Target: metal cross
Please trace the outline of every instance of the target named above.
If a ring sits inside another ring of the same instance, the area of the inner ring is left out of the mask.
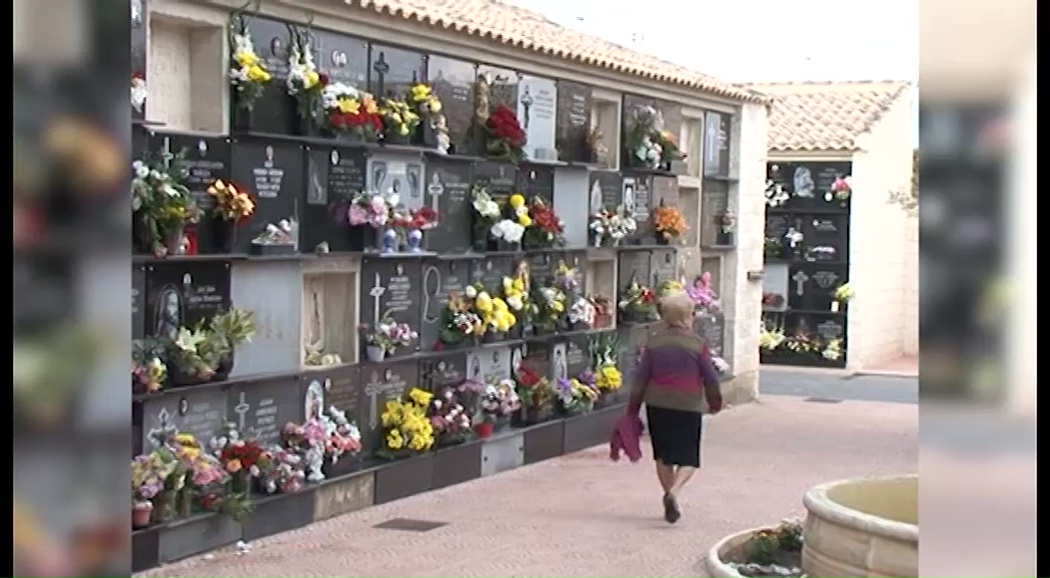
[[[431,207],[435,213],[438,213],[439,205],[439,198],[443,195],[445,188],[443,184],[436,173],[435,173],[431,183],[428,187],[427,191],[431,198]]]
[[[381,315],[381,297],[385,292],[385,288],[382,286],[380,273],[376,272],[374,276],[373,286],[369,293],[373,297],[374,309],[374,325],[378,326]],[[374,326],[372,330],[376,330]]]
[[[390,70],[389,63],[386,62],[384,52],[380,52],[378,57],[372,66],[377,75],[376,88],[377,86],[376,95],[385,95],[385,76]]]
[[[383,385],[379,380],[378,372],[373,371],[371,379],[364,389],[364,393],[369,399],[370,406],[369,411],[369,427],[374,430],[378,427],[379,420],[378,403],[378,396],[383,390]]]
[[[148,441],[154,446],[158,446],[163,443],[163,439],[158,439],[161,434],[165,434],[173,429],[170,423],[170,418],[171,416],[166,407],[162,407],[157,416],[158,427],[154,427],[147,432]]]
[[[804,286],[805,282],[809,280],[809,276],[800,270],[801,271],[796,272],[792,279],[796,284],[796,295],[800,296],[804,296]]]
[[[242,391],[239,397],[239,403],[235,406],[233,410],[239,417],[238,421],[239,427],[238,431],[243,433],[246,427],[246,415],[250,409],[250,404],[247,403],[246,398],[246,394]]]

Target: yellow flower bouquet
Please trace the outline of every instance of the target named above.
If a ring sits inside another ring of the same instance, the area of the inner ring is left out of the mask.
[[[231,47],[230,81],[236,92],[236,101],[239,108],[250,111],[254,108],[254,103],[261,95],[266,84],[270,82],[272,77],[263,60],[255,50],[247,21],[242,15],[236,15],[232,18],[230,43]]]
[[[387,98],[383,100],[379,113],[382,118],[383,128],[383,140],[389,144],[408,144],[412,141],[421,122],[421,117],[408,102],[398,99]]]
[[[386,459],[396,459],[422,453],[431,449],[434,444],[434,431],[427,413],[434,395],[419,388],[412,388],[402,400],[392,400],[387,402],[381,417],[383,437],[381,446],[377,452],[377,456]]]

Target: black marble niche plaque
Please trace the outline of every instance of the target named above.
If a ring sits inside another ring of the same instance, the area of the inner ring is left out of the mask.
[[[368,42],[364,40],[337,32],[319,29],[314,29],[314,34],[318,41],[321,56],[316,65],[329,76],[330,82],[344,84],[360,90],[367,89],[369,60]]]
[[[473,209],[471,195],[472,167],[469,163],[431,159],[426,166],[426,175],[423,190],[425,202],[438,213],[438,225],[424,234],[424,242],[427,250],[442,254],[466,252],[471,246]]]
[[[157,152],[153,138],[153,133],[144,126],[140,125],[134,125],[131,131],[131,156],[132,160],[144,160],[150,155]]]
[[[186,433],[194,435],[200,443],[207,444],[214,437],[221,435],[228,418],[226,392],[215,389],[196,390],[190,388],[147,399],[142,405],[142,448],[146,451],[153,449],[157,441],[162,441],[169,435],[175,433]]]
[[[237,383],[229,390],[227,405],[228,413],[227,418],[244,437],[253,437],[263,446],[281,443],[281,432],[284,425],[290,422],[300,422],[304,412],[302,403],[303,399],[300,377],[293,375],[246,383]]]
[[[451,293],[457,293],[461,295],[470,281],[470,263],[459,260],[426,259],[422,262],[421,295],[422,302],[421,311],[422,320],[419,331],[422,350],[431,351],[439,341],[443,327],[443,314]]]
[[[589,207],[589,214],[595,214],[603,209],[616,210],[623,202],[623,176],[617,171],[592,171],[589,175],[589,193],[588,197]]]
[[[465,377],[486,383],[492,384],[511,377],[511,371],[514,354],[512,348],[508,347],[480,348],[469,351],[466,355],[466,370]]]
[[[707,111],[704,118],[704,135],[703,147],[704,153],[703,172],[704,176],[715,176],[728,177],[730,170],[730,152],[731,116],[724,113]]]
[[[591,356],[589,350],[589,337],[586,335],[575,335],[568,338],[564,343],[566,360],[569,377],[577,377],[581,374],[592,369]]]
[[[141,339],[145,337],[146,333],[146,267],[141,265],[133,265],[132,270],[131,305],[132,339]]]
[[[651,281],[651,256],[649,251],[641,250],[643,251],[624,251],[619,253],[617,290],[622,294],[633,281],[643,285],[648,285]]]
[[[517,361],[515,351],[520,352],[520,366],[527,368],[538,376],[543,377],[548,377],[552,376],[553,368],[551,361],[550,343],[545,341],[525,342],[514,351],[511,352],[511,368]]]
[[[191,327],[227,310],[230,306],[230,268],[228,262],[182,262],[155,263],[147,266],[146,274],[145,327],[146,335],[174,339],[180,327]]]
[[[146,82],[148,87],[147,70],[147,59],[148,47],[147,43],[148,15],[147,0],[131,0],[130,5],[130,42],[131,52],[130,61],[132,74]],[[139,111],[132,107],[132,119],[139,120],[146,118],[145,110],[149,99]]]
[[[559,160],[571,162],[595,162],[588,142],[593,104],[593,90],[591,86],[567,81],[559,80],[557,85],[556,144],[559,153]]]
[[[419,52],[375,44],[371,44],[370,48],[369,77],[369,90],[379,97],[402,98],[413,84],[420,82],[425,78],[425,56]]]
[[[235,252],[249,252],[253,240],[265,231],[269,224],[277,225],[282,220],[299,220],[299,198],[303,183],[305,158],[301,145],[262,139],[242,137],[233,140],[231,148],[231,179],[249,191],[256,203],[255,213],[244,224],[240,225],[235,243]]]
[[[649,285],[655,290],[661,282],[677,280],[677,252],[672,249],[661,249],[657,250],[653,250],[650,255],[650,278]]]
[[[354,197],[365,189],[365,175],[366,161],[363,151],[343,148],[307,148],[305,152],[306,160],[306,185],[300,211],[302,222],[300,229],[301,245],[305,251],[314,249],[320,243],[327,242],[332,252],[359,251],[363,249],[350,232],[347,217],[347,210]]]
[[[633,127],[633,120],[638,110],[646,107],[650,107],[658,111],[656,99],[630,94],[625,94],[622,99],[621,116],[621,167],[639,166],[640,162],[636,158],[632,151],[628,150],[628,136]]]
[[[496,161],[480,161],[474,167],[474,179],[483,181],[488,184],[489,192],[493,199],[503,203],[517,189],[517,168],[514,164]]]
[[[547,203],[554,204],[554,171],[553,167],[525,164],[519,167],[517,177],[517,183],[518,192],[522,193],[530,202],[535,197],[542,197]]]
[[[704,339],[713,356],[723,357],[724,353],[725,325],[725,319],[723,314],[716,314],[714,315],[699,315],[694,320],[694,330],[700,337]]]
[[[360,421],[361,395],[361,384],[359,367],[354,366],[342,366],[334,368],[305,373],[301,379],[304,384],[302,414],[296,421],[315,419],[333,407],[344,412],[350,421]]]
[[[362,445],[366,454],[373,453],[382,444],[381,416],[387,401],[402,399],[405,394],[419,383],[418,363],[414,361],[363,367],[361,371],[362,392],[361,403],[361,419],[358,423],[362,436]]]
[[[477,78],[487,84],[489,112],[494,112],[500,105],[505,106],[516,114],[519,95],[519,73],[509,69],[486,65],[479,65],[477,72]]]
[[[527,265],[527,276],[530,282],[530,288],[534,290],[542,286],[550,284],[553,279],[553,275],[558,264],[559,254],[548,252],[542,253],[531,253],[523,260]]]
[[[836,200],[832,194],[830,202],[826,197],[836,179],[850,175],[851,162],[796,162],[794,163],[773,163],[767,166],[767,174],[768,178],[782,185],[791,196],[782,207],[791,209],[828,211],[847,213],[849,204]]]
[[[422,275],[421,261],[413,259],[399,259],[395,260],[377,258],[364,260],[362,267],[361,287],[360,320],[364,323],[375,325],[386,315],[399,322],[407,323],[418,331],[421,319]],[[405,355],[413,353],[419,343],[410,346],[399,348],[396,355]]]
[[[630,215],[636,220],[637,230],[628,240],[628,242],[646,244],[653,242],[651,228],[651,201],[652,177],[639,173],[626,173],[622,180],[622,201],[625,213]]]
[[[271,81],[265,84],[258,99],[254,103],[249,130],[256,132],[279,134],[293,134],[298,121],[294,100],[287,94],[286,81],[289,70],[289,51],[291,43],[287,24],[280,20],[256,16],[243,15],[253,39],[255,50],[272,76]],[[231,89],[231,105],[237,113],[236,91]]]
[[[423,389],[433,392],[442,387],[458,385],[467,376],[467,356],[465,352],[459,351],[425,359],[420,362],[420,377],[419,386]]]
[[[801,232],[805,235],[803,258],[808,261],[818,262],[825,261],[832,261],[843,262],[848,261],[848,230],[849,216],[833,214],[813,214],[799,216],[795,220],[801,220]]]
[[[470,144],[474,141],[475,87],[477,68],[474,63],[431,54],[428,59],[427,66],[428,80],[434,93],[442,103],[442,112],[445,117],[452,146],[449,152],[456,154],[463,154],[468,152]]]
[[[513,276],[515,268],[515,260],[511,257],[491,257],[481,260],[474,260],[471,265],[471,280],[476,283],[480,283],[493,295],[497,296],[502,292],[502,278]]]
[[[729,201],[728,194],[728,185],[724,182],[708,180],[704,182],[701,198],[701,210],[702,220],[700,224],[701,243],[705,246],[718,245],[720,228],[718,217],[727,209]]]
[[[680,198],[677,177],[672,176],[654,175],[652,179],[651,199],[650,203],[653,208],[665,206],[680,207],[679,202]]]
[[[683,123],[682,107],[675,103],[659,99],[656,103],[656,109],[660,112],[663,119],[664,129],[677,138],[680,134]],[[678,143],[681,150],[682,143]]]
[[[848,267],[844,265],[832,265],[808,264],[800,266],[792,266],[789,270],[787,298],[789,309],[811,311],[830,311],[834,291],[841,285],[848,282]]]
[[[222,252],[216,243],[215,226],[219,220],[213,214],[215,205],[214,198],[206,191],[217,180],[230,181],[231,140],[227,137],[206,137],[158,132],[153,135],[154,149],[181,157],[176,163],[184,169],[186,176],[186,183],[197,205],[204,213],[199,224],[195,229],[198,254],[211,254]],[[235,182],[238,187],[251,186]]]

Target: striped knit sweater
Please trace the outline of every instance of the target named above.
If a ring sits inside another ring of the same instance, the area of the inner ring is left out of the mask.
[[[636,412],[644,401],[647,406],[703,413],[720,410],[722,404],[718,374],[712,363],[710,353],[703,339],[689,331],[675,328],[667,328],[650,337],[634,376],[630,408]]]

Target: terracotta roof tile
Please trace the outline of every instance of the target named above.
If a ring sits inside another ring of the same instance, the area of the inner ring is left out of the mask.
[[[907,91],[909,83],[886,81],[880,82],[813,83],[755,84],[748,87],[772,97],[769,118],[769,151],[833,151],[854,149],[856,138],[870,129],[899,97]]]
[[[413,20],[436,28],[449,29],[494,41],[499,43],[670,84],[692,88],[714,95],[747,102],[767,102],[766,97],[744,87],[721,81],[711,77],[562,26],[550,21],[540,13],[492,0],[343,0],[347,5],[406,20]]]

